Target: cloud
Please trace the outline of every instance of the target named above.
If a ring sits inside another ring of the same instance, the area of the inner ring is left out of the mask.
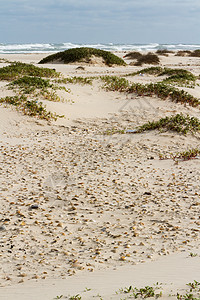
[[[19,38],[20,34],[24,36],[24,40],[28,38],[52,40],[82,40],[87,39],[87,42],[98,38],[105,41],[133,41],[145,39],[160,40],[166,38],[168,39],[170,34],[173,39],[177,38],[178,33],[186,38],[190,39],[191,35],[188,30],[189,29],[198,36],[196,27],[200,25],[199,17],[200,9],[200,1],[194,0],[122,0],[61,0],[1,0],[0,21],[0,31],[2,37]],[[171,33],[168,33],[170,29]]]

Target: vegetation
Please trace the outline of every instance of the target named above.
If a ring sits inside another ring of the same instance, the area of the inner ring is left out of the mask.
[[[155,66],[153,67],[145,68],[133,73],[125,75],[128,76],[134,76],[140,74],[146,74],[158,76],[163,70],[163,68],[159,66]]]
[[[155,54],[150,52],[146,54],[145,54],[140,57],[137,58],[137,62],[135,64],[136,66],[140,66],[144,64],[159,64],[160,61],[158,56]]]
[[[98,49],[92,48],[82,47],[80,48],[68,49],[68,50],[61,52],[48,56],[40,61],[39,63],[42,64],[46,63],[50,63],[53,61],[58,61],[62,62],[66,64],[76,62],[80,62],[84,60],[89,60],[93,55],[98,57],[102,57],[104,60],[106,65],[110,66],[113,65],[126,65],[126,64],[123,59],[122,59],[115,55],[110,52]]]
[[[0,69],[0,80],[4,80],[11,81],[19,78],[25,76],[45,77],[47,78],[58,77],[61,75],[55,71],[56,70],[45,68],[40,68],[35,66],[31,64],[27,64],[19,62],[15,62],[13,63],[12,63],[8,66],[1,68]]]
[[[129,81],[124,78],[120,78],[115,76],[104,76],[100,78],[105,82],[105,83],[103,87],[107,90],[114,91],[125,92],[130,93],[134,93],[140,96],[151,96],[155,95],[162,99],[165,99],[170,98],[173,102],[187,103],[192,106],[198,106],[200,103],[199,99],[196,98],[183,90],[180,90],[174,87],[168,85],[162,82],[146,84],[135,83],[131,84],[130,85]]]
[[[190,53],[191,58],[192,57],[200,57],[200,49],[197,49],[195,50]]]
[[[200,154],[200,150],[196,148],[194,148],[174,154],[172,154],[172,153],[168,156],[160,154],[159,157],[161,160],[168,159],[172,159],[176,162],[179,162],[177,161],[181,160],[185,161],[193,159],[199,155]],[[198,255],[196,254],[190,253],[191,258],[192,257]]]
[[[140,52],[134,51],[132,52],[130,52],[125,55],[124,58],[131,59],[137,59],[143,56],[142,55]]]
[[[130,86],[130,85],[129,81],[122,77],[114,76],[101,76],[101,80],[105,82],[104,86],[103,86],[106,90],[113,91],[125,92],[129,92]]]
[[[156,51],[156,54],[166,56],[168,56],[169,53],[173,53],[174,52],[166,49],[160,49]]]
[[[191,52],[190,50],[182,50],[178,51],[175,55],[176,56],[190,56]]]
[[[14,106],[20,111],[24,113],[26,115],[33,116],[37,116],[41,119],[49,120],[52,119],[56,120],[59,116],[50,112],[47,111],[42,102],[38,102],[37,100],[28,100],[28,98],[26,96],[22,95],[20,96],[16,96],[10,97],[0,98],[0,103],[4,103],[13,105]]]
[[[195,75],[194,75],[190,72],[184,69],[174,68],[164,68],[157,66],[153,67],[145,68],[139,71],[129,74],[126,75],[129,76],[134,76],[138,74],[148,74],[158,76],[170,76],[165,80],[172,80],[174,76],[175,79],[173,80],[177,80],[176,78],[183,80],[191,81],[195,81],[197,79]]]
[[[195,279],[194,282],[190,283],[189,283],[186,285],[190,288],[189,289],[186,293],[185,295],[184,295],[177,293],[177,299],[180,300],[199,300],[200,298],[200,282],[197,282]]]
[[[139,298],[145,299],[148,298],[153,297],[157,299],[158,298],[162,296],[162,292],[156,293],[156,289],[158,289],[158,284],[157,282],[156,287],[148,286],[146,286],[143,288],[138,289],[138,288],[130,286],[128,288],[120,289],[119,291],[120,293],[129,294],[129,297],[133,297],[134,299]]]
[[[161,131],[169,131],[167,130],[173,131],[184,134],[186,134],[189,132],[196,132],[200,131],[200,123],[199,119],[195,118],[196,117],[185,116],[182,114],[177,114],[174,116],[162,118],[160,120],[146,123],[141,126],[137,127],[136,133],[140,133],[146,131],[155,130],[157,129]]]
[[[176,56],[183,56],[196,57],[200,57],[200,49],[197,49],[193,51],[187,50],[181,50],[176,53]]]
[[[58,117],[62,117],[47,111],[43,103],[38,101],[38,98],[42,96],[45,100],[46,99],[53,101],[60,101],[60,98],[55,94],[55,89],[59,88],[50,83],[50,79],[47,78],[56,78],[61,75],[54,70],[45,68],[34,67],[36,66],[19,62],[15,62],[6,67],[0,68],[0,80],[4,80],[13,81],[7,86],[15,90],[16,96],[0,98],[0,103],[4,103],[13,105],[20,111],[27,115],[32,116],[36,116],[41,119],[49,120],[52,119],[56,120]],[[47,79],[42,78],[42,77],[46,77]]]
[[[71,77],[60,79],[58,79],[54,82],[61,84],[65,84],[69,83],[76,84],[80,84],[84,85],[87,84],[91,85],[92,83],[93,78],[91,76],[90,78],[86,77],[79,77],[73,76],[75,77]]]
[[[40,77],[35,77],[25,76],[13,81],[13,82],[9,85],[13,87],[16,86],[20,87],[22,91],[26,94],[29,94],[35,91],[35,89],[44,89],[42,90],[49,88],[53,87],[53,86],[48,79],[44,79]]]
[[[153,67],[145,68],[136,72],[129,74],[126,75],[126,77],[130,76],[134,76],[140,74],[147,74],[157,76],[169,76],[161,81],[161,82],[165,84],[175,85],[182,86],[186,86],[192,88],[194,88],[197,77],[190,72],[184,69],[178,69],[164,68],[157,66]]]
[[[124,299],[143,299],[152,298],[157,299],[162,297],[163,295],[162,291],[158,291],[162,288],[161,286],[158,282],[152,286],[147,286],[140,288],[135,287],[131,286],[119,289],[116,293],[117,295],[120,294],[125,294],[127,297]],[[179,300],[199,300],[200,298],[200,282],[199,282],[195,280],[193,282],[186,284],[187,287],[186,294],[181,294],[177,292],[175,295],[168,295],[169,300],[171,296],[175,296]],[[81,294],[77,294],[73,296],[67,296],[69,297],[61,295],[56,297],[55,299],[60,299],[64,297],[65,298],[70,300],[75,299],[79,300],[82,299]],[[92,298],[97,298],[103,299],[98,293],[97,295],[93,295]]]

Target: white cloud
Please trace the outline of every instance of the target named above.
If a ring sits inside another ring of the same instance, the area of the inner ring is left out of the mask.
[[[55,41],[63,39],[63,41],[70,40],[76,41],[85,39],[85,43],[95,39],[101,41],[122,41],[133,42],[151,40],[152,42],[166,39],[167,43],[169,39],[176,40],[178,35],[184,37],[186,43],[193,37],[198,37],[198,28],[200,25],[199,17],[200,9],[200,1],[194,0],[122,0],[51,0],[1,0],[0,21],[0,28],[1,38],[5,40],[9,37],[9,40],[16,39],[21,35],[25,42],[29,39],[51,40]]]

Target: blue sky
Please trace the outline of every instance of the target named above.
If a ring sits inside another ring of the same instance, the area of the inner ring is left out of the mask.
[[[30,0],[0,0],[0,43],[44,43],[48,42],[53,43],[65,42],[82,43],[95,43],[99,42],[106,43],[155,43],[200,43],[200,36],[199,32],[200,24],[200,0]]]

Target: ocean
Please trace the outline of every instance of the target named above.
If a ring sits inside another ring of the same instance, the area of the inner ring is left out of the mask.
[[[97,44],[77,44],[67,42],[69,43],[59,43],[61,44],[53,43],[43,43],[45,44],[37,43],[16,44],[8,43],[0,43],[0,54],[6,54],[18,53],[16,54],[25,53],[45,53],[58,52],[66,50],[71,48],[82,47],[91,47],[109,51],[155,51],[159,49],[166,49],[174,51],[181,50],[191,50],[200,49],[200,44],[159,44],[155,43],[145,44],[115,44],[111,43],[105,44],[101,43]]]

